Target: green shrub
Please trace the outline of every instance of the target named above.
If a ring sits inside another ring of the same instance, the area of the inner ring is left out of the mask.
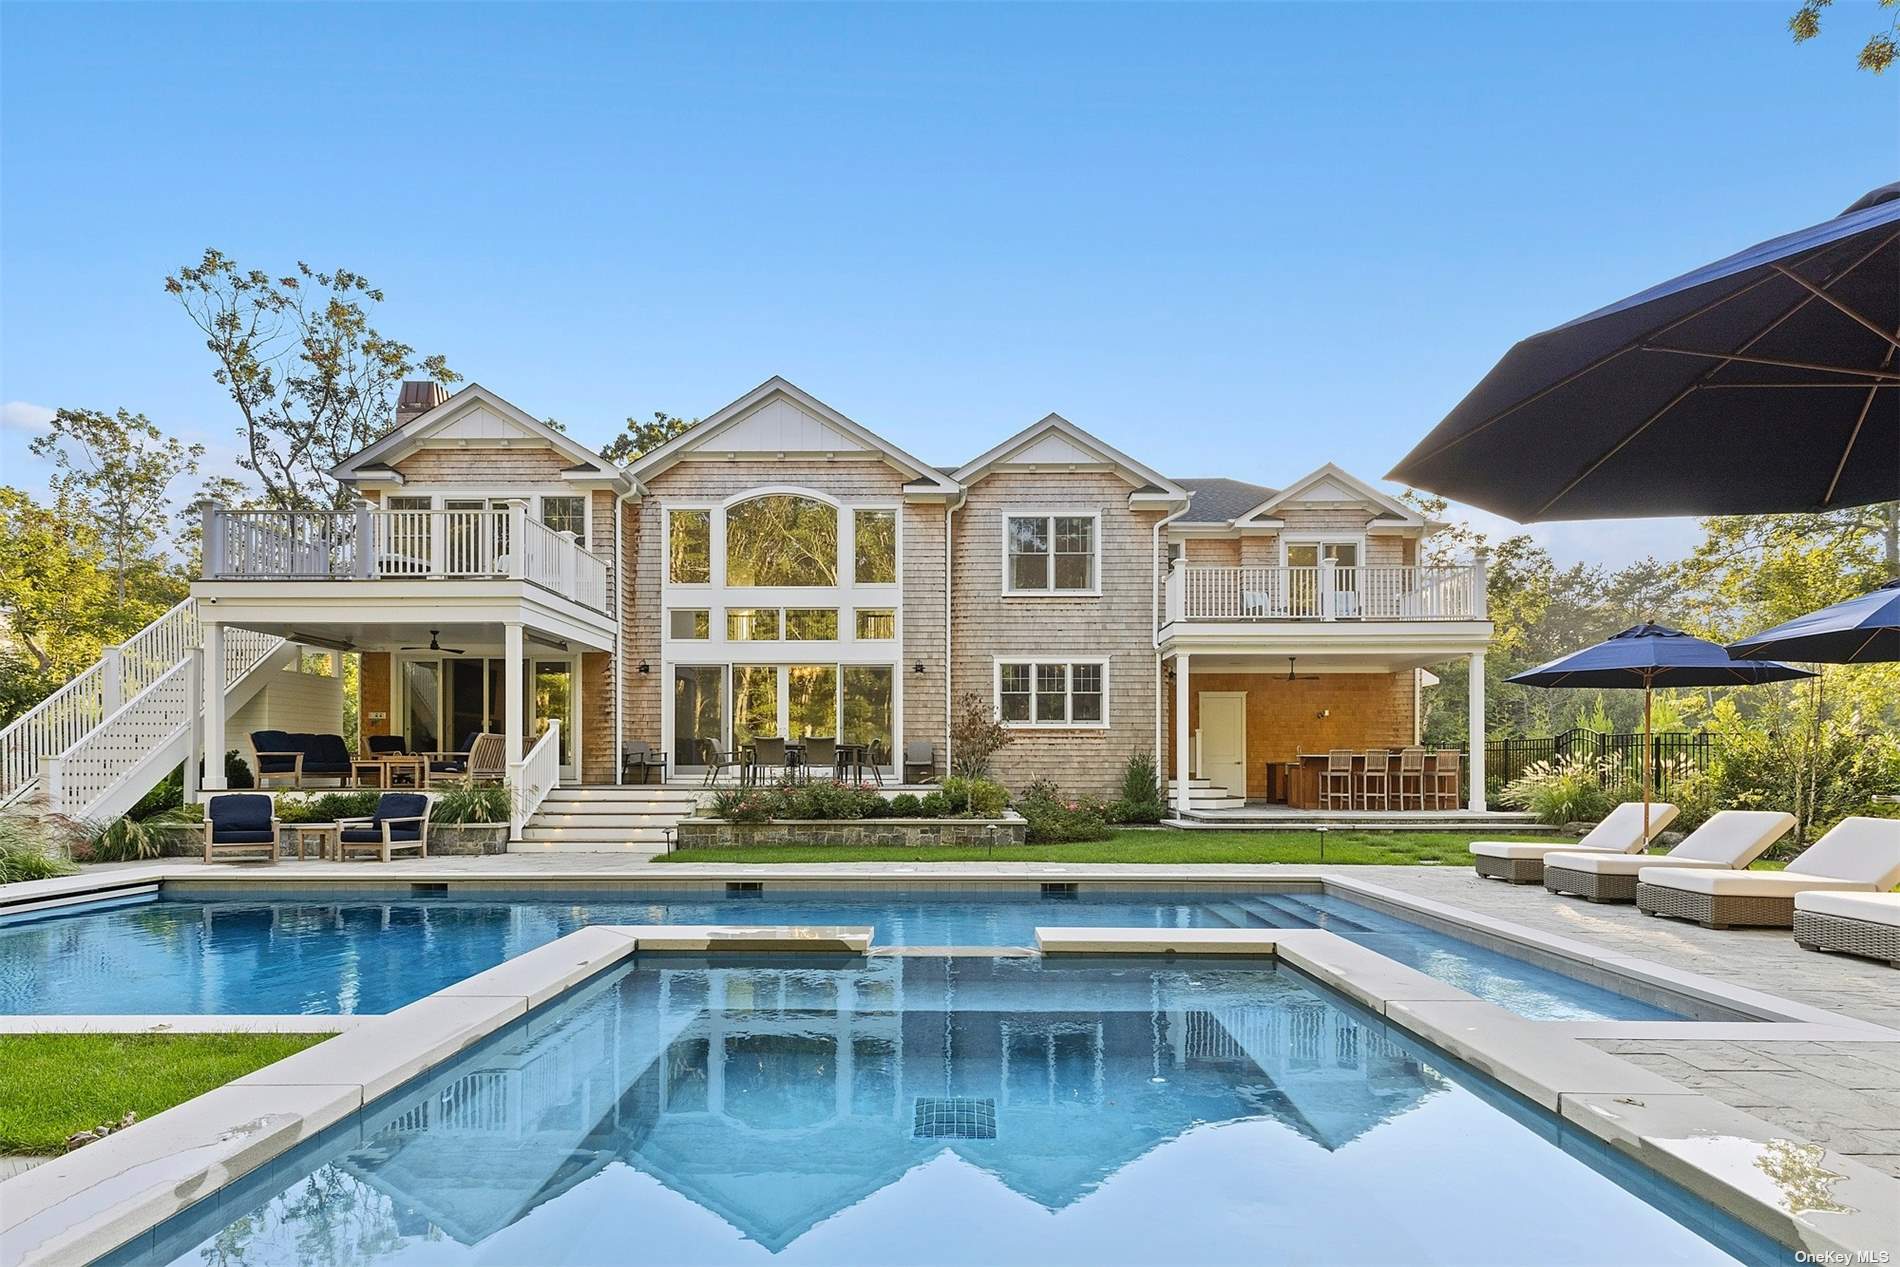
[[[463,779],[451,783],[437,795],[430,812],[430,822],[448,825],[505,823],[511,820],[513,805],[509,789],[499,784],[478,782],[472,779]]]
[[[289,794],[277,797],[275,814],[284,823],[333,822],[342,818],[370,817],[375,811],[380,792],[374,790],[329,792],[318,794]]]
[[[890,813],[892,817],[907,818],[919,816],[920,808],[920,799],[912,793],[899,793],[890,800]]]
[[[1108,839],[1112,835],[1103,806],[1090,798],[1065,798],[1054,784],[1047,780],[1037,780],[1017,800],[1016,807],[1026,822],[1026,840],[1030,843],[1062,843]]]
[[[1594,822],[1601,820],[1614,807],[1611,795],[1603,786],[1600,765],[1596,760],[1580,757],[1570,757],[1554,762],[1534,762],[1516,779],[1503,788],[1499,798],[1503,804],[1530,811],[1540,823],[1556,826],[1575,821]]]
[[[947,813],[947,804],[942,793],[938,791],[931,791],[919,800],[919,816],[927,818],[938,818],[945,817]]]
[[[720,789],[715,793],[710,806],[713,816],[737,823],[763,823],[772,816],[773,801],[771,793],[751,788]]]
[[[127,862],[153,859],[161,856],[162,844],[160,836],[143,822],[134,819],[127,815],[107,824],[88,844],[86,850],[87,860],[102,862]]]
[[[61,815],[0,814],[0,884],[51,878],[72,874],[77,870],[71,859],[86,842],[86,833],[78,824]]]
[[[984,778],[989,776],[993,754],[1014,741],[1014,734],[997,716],[995,705],[987,694],[967,692],[958,695],[953,706],[950,739],[954,769],[950,772],[967,778]]]
[[[1137,753],[1130,756],[1125,765],[1120,797],[1106,808],[1109,821],[1117,823],[1151,824],[1160,822],[1165,816],[1166,810],[1153,754]]]
[[[970,781],[968,792],[969,813],[973,817],[984,819],[993,819],[1001,816],[1007,807],[1008,792],[1000,783],[987,779],[975,779]]]

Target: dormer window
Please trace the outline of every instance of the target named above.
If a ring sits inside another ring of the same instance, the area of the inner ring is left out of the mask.
[[[1099,517],[1094,514],[1009,515],[1005,521],[1004,593],[1009,594],[1094,594],[1099,592]]]

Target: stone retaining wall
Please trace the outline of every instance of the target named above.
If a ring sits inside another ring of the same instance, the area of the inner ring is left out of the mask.
[[[929,819],[779,820],[763,823],[738,823],[716,818],[685,818],[678,823],[676,842],[679,848],[739,848],[776,845],[807,846],[928,848],[946,846],[1020,845],[1025,842],[1026,824],[1022,818],[1013,814],[1001,819]]]

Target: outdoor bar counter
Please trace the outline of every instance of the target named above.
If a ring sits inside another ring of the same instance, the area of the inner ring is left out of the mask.
[[[1300,753],[1296,760],[1267,763],[1268,801],[1284,801],[1290,808],[1316,810],[1322,808],[1321,792],[1329,758],[1327,753]],[[1435,751],[1427,751],[1424,758],[1424,809],[1456,808],[1459,793],[1453,792],[1450,806],[1440,804],[1436,796],[1438,759]],[[1389,752],[1387,769],[1390,795],[1389,809],[1399,810],[1399,751]],[[1365,758],[1363,751],[1354,751],[1352,782],[1355,808],[1360,804]],[[1407,809],[1418,807],[1409,802],[1409,795]]]

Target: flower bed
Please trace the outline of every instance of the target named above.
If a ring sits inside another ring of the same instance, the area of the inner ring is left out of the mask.
[[[678,848],[742,848],[766,845],[923,848],[949,846],[1021,845],[1026,842],[1026,820],[1007,811],[999,818],[927,818],[777,819],[760,822],[736,822],[729,819],[693,817],[680,820],[677,831]]]
[[[907,847],[1008,845],[1025,843],[1026,820],[1006,808],[1007,794],[1001,786],[986,779],[952,778],[921,797],[903,792],[887,800],[876,788],[829,780],[722,791],[714,796],[706,814],[680,821],[676,839],[680,848],[734,848],[768,844]]]

